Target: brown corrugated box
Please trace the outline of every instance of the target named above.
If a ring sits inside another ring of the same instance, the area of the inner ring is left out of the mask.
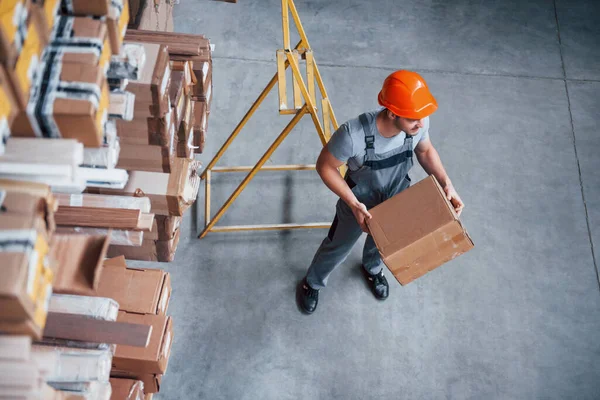
[[[96,292],[96,296],[111,298],[118,302],[120,310],[132,313],[164,315],[168,307],[171,291],[170,274],[160,269],[126,268],[118,266],[110,266],[104,268],[100,282]]]
[[[0,64],[0,120],[5,117],[9,128],[11,127],[14,119],[19,108],[19,105],[14,95],[9,78],[3,66]]]
[[[180,230],[177,230],[173,238],[169,240],[143,240],[142,245],[138,246],[111,245],[108,250],[108,256],[113,257],[119,255],[124,255],[125,259],[147,261],[169,262],[173,261],[178,244],[180,235]]]
[[[148,106],[148,111],[152,117],[163,117],[170,109],[168,88],[171,72],[169,61],[169,54],[166,46],[144,43],[143,44],[146,54],[146,62],[140,74],[140,79],[135,81],[130,81],[127,87],[128,90],[136,95],[136,112],[139,105]]]
[[[27,193],[25,188],[20,192],[18,186],[10,187],[3,187],[0,180],[0,190],[5,192],[5,196],[0,204],[3,208],[2,212],[7,212],[13,214],[22,214],[30,216],[36,216],[45,222],[44,227],[46,232],[45,237],[48,238],[53,234],[56,228],[54,217],[54,213],[56,210],[56,202],[51,194],[47,197]]]
[[[182,71],[178,71],[172,70],[171,75],[171,80],[169,86],[169,95],[171,106],[173,110],[175,117],[175,122],[177,127],[181,123],[185,110],[185,99],[186,97],[184,89],[184,83],[185,73]]]
[[[167,173],[171,172],[171,163],[175,155],[169,147],[165,146],[142,145],[136,144],[129,144],[121,143],[119,157],[116,167],[127,170],[158,172],[163,172]]]
[[[120,310],[117,321],[122,322],[147,325],[152,325],[152,332],[148,346],[144,348],[129,346],[117,345],[116,349],[112,362],[112,368],[116,370],[127,371],[138,374],[164,374],[167,369],[173,337],[172,318],[163,315],[141,314],[129,313]]]
[[[103,21],[86,17],[82,17],[60,16],[56,22],[59,26],[64,27],[62,31],[57,28],[57,36],[52,41],[51,45],[55,47],[60,46],[63,53],[62,60],[65,63],[82,63],[92,65],[98,65],[106,70],[110,61],[111,50],[108,33],[107,26]],[[98,40],[103,44],[100,54],[98,54],[96,47]],[[67,26],[73,27],[68,31]]]
[[[52,106],[53,117],[60,132],[60,136],[64,138],[74,138],[81,142],[87,147],[99,147],[103,144],[104,132],[104,123],[106,119],[108,110],[108,85],[103,71],[100,67],[83,64],[66,63],[62,64],[54,62],[52,68],[60,68],[59,78],[61,82],[93,84],[99,88],[102,95],[97,109],[90,101],[74,98],[56,98]],[[32,126],[28,114],[24,111],[20,111],[13,125],[12,135],[18,137],[35,137],[36,134]]]
[[[373,218],[366,221],[385,264],[400,283],[404,285],[466,252],[475,246],[436,179],[432,175],[368,211]]]
[[[0,252],[0,264],[2,268],[2,278],[0,282],[0,332],[29,335],[39,340],[45,324],[49,299],[52,291],[53,272],[47,262],[48,244],[45,221],[34,213],[30,215],[4,212],[0,218],[0,231],[19,230],[32,232],[28,240],[33,253],[23,248]],[[8,241],[14,240],[15,234],[10,232],[7,236]]]
[[[14,7],[8,12],[1,16],[0,27],[0,63],[10,68],[14,67],[23,49],[27,47],[27,39],[30,34],[36,34],[35,40],[39,41],[43,44],[47,42],[47,37],[44,33],[43,27],[40,25],[41,21],[33,17],[31,12],[32,4],[31,0],[21,0],[19,1],[13,1]],[[27,31],[27,36],[24,42],[17,43],[17,39],[22,37],[17,32],[19,31]],[[23,23],[24,27],[17,26]]]
[[[111,372],[111,377],[116,377],[116,378],[137,380],[142,381],[144,386],[143,391],[144,393],[149,394],[157,393],[160,391],[160,387],[162,379],[162,375],[158,374],[137,374],[129,372],[112,369]]]
[[[172,121],[171,113],[168,113],[164,116],[160,118],[135,116],[134,112],[134,117],[132,121],[127,121],[117,120],[117,130],[121,144],[147,145],[166,146],[171,146],[174,140],[171,136],[174,135],[175,130]]]
[[[176,216],[170,216],[156,215],[155,218],[152,230],[144,233],[144,240],[156,240],[167,241],[173,239],[175,235],[181,224],[182,217]]]
[[[129,20],[129,0],[121,0],[121,4],[117,4],[120,2],[111,2],[109,12],[106,19],[112,51],[114,55],[120,54],[121,48]]]
[[[58,293],[84,295],[94,295],[98,287],[103,269],[103,263],[110,241],[110,235],[60,234],[55,234],[52,239],[50,249],[50,258],[56,261],[57,268],[54,286],[54,291]]]
[[[116,378],[110,377],[110,383],[112,388],[112,392],[111,399],[118,400],[139,400],[143,399],[144,393],[143,391],[144,387],[143,383],[139,380],[128,379],[122,378]]]
[[[111,0],[96,0],[92,1],[88,0],[70,0],[66,3],[70,3],[72,8],[67,6],[65,11],[69,14],[73,15],[86,16],[91,16],[102,17],[108,15]]]
[[[177,158],[173,161],[171,174],[164,173],[137,171],[130,171],[127,185],[121,190],[101,188],[88,188],[88,193],[110,194],[136,196],[144,196],[150,198],[152,212],[156,215],[168,215],[181,216],[186,209],[195,201],[200,181],[197,171],[201,164],[197,161]]]
[[[145,3],[145,7],[139,12],[139,16],[135,21],[138,22],[131,26],[133,29],[148,30],[153,30],[167,32],[173,32],[174,26],[173,9],[173,3],[168,0],[153,0],[152,2],[148,1],[141,3]]]
[[[50,35],[54,26],[55,20],[57,19],[58,11],[60,7],[61,0],[46,0],[42,1],[36,0],[32,6],[30,10],[34,17],[39,19],[41,31],[43,35],[49,38]]]
[[[19,3],[24,4],[27,15],[25,25],[27,34],[26,38],[20,47],[16,47],[13,40],[10,44],[8,38],[10,35],[6,29],[6,25],[0,26],[0,63],[6,67],[6,72],[10,81],[10,85],[20,108],[26,107],[29,97],[29,92],[31,87],[33,75],[37,69],[40,57],[45,46],[48,38],[39,22],[41,22],[40,18],[32,18],[32,14],[28,11],[31,9],[31,1],[27,0]],[[12,25],[14,29],[11,18],[15,16],[6,14],[5,17],[10,18],[6,22]]]
[[[204,148],[206,134],[208,122],[208,115],[205,101],[196,101],[194,111],[195,116],[194,121],[194,139],[193,143],[195,147],[195,153],[202,153]]]

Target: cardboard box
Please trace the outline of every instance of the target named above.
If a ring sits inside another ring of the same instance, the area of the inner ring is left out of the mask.
[[[148,1],[141,3],[145,3],[145,7],[143,7],[137,20],[137,24],[130,26],[133,29],[168,32],[174,32],[173,4],[167,0],[153,0],[152,2]],[[154,8],[156,4],[158,8]]]
[[[195,201],[199,186],[200,180],[197,170],[200,166],[200,162],[178,158],[173,161],[171,174],[164,173],[137,171],[130,171],[128,183],[123,190],[100,188],[87,188],[88,193],[124,195],[138,197],[148,197],[151,202],[151,210],[156,215],[182,216],[184,211]]]
[[[117,370],[113,368],[111,371],[111,376],[116,378],[123,379],[137,380],[143,382],[143,392],[149,394],[157,393],[160,391],[160,387],[163,375],[157,374],[137,374],[130,372]]]
[[[140,74],[140,80],[131,80],[127,87],[128,90],[136,95],[136,112],[138,109],[138,104],[150,104],[147,111],[154,117],[160,118],[170,111],[170,105],[168,88],[170,80],[171,70],[169,62],[169,54],[166,46],[154,44],[145,43],[143,44],[146,55],[146,62]]]
[[[128,170],[156,172],[163,172],[167,173],[171,172],[171,163],[175,156],[170,148],[166,146],[160,146],[129,144],[122,143],[120,149],[119,159],[117,163],[117,168]]]
[[[28,36],[32,33],[39,35],[41,32],[30,12],[31,4],[31,0],[14,0],[12,1],[3,1],[0,7],[0,62],[9,68],[13,68],[21,52],[26,46]],[[41,40],[42,36],[38,36],[36,40]],[[34,27],[34,31],[29,29]]]
[[[171,292],[171,288],[170,275],[165,271],[158,269],[128,268],[123,268],[119,266],[113,266],[111,267],[105,267],[96,294],[98,296],[110,298],[114,299],[119,305],[120,310],[132,313],[164,315],[167,310]]]
[[[10,129],[17,112],[19,106],[15,97],[14,97],[10,81],[4,67],[0,64],[0,156],[4,151],[5,142],[10,135]]]
[[[112,52],[108,33],[107,26],[103,21],[85,17],[60,16],[56,22],[57,26],[54,32],[55,35],[51,41],[50,48],[55,49],[60,52],[62,63],[82,63],[96,66],[100,66],[105,73],[108,69]]]
[[[194,141],[193,139],[194,151],[196,153],[202,153],[204,148],[207,129],[208,119],[208,115],[205,101],[195,101],[195,107],[194,112],[195,116],[193,125],[194,133]]]
[[[54,291],[58,293],[84,295],[94,295],[99,285],[103,268],[103,263],[110,241],[110,235],[56,234],[52,238],[49,257],[56,262],[57,267]]]
[[[126,121],[116,120],[118,134],[121,144],[164,146],[172,147],[174,141],[175,127],[172,122],[172,112],[167,113],[164,117],[159,118],[149,117],[144,117],[144,113],[134,112],[134,118],[130,121]]]
[[[181,231],[177,230],[173,238],[169,240],[144,240],[141,246],[133,246],[111,245],[108,250],[108,257],[122,255],[127,259],[146,261],[171,262],[173,261],[178,244]]]
[[[109,0],[96,0],[92,1],[88,0],[68,0],[63,2],[64,4],[63,10],[69,15],[88,16],[102,17],[108,15],[111,1]]]
[[[45,37],[50,37],[51,33],[58,15],[60,7],[61,0],[33,0],[33,4],[31,8],[31,11],[35,18],[39,18],[38,20],[40,25],[41,31]]]
[[[114,378],[110,377],[110,383],[112,388],[112,392],[111,399],[118,400],[143,400],[144,396],[144,391],[143,393],[144,386],[142,381],[138,380],[119,378]]]
[[[4,212],[0,218],[0,264],[2,268],[2,280],[0,280],[0,318],[5,318],[13,320],[22,320],[35,318],[36,305],[40,296],[45,296],[45,285],[48,280],[52,282],[53,274],[45,258],[48,253],[48,238],[43,219],[34,214],[21,214]]]
[[[52,200],[49,202],[47,197],[43,197],[39,195],[16,191],[9,188],[4,188],[0,181],[0,197],[4,197],[0,200],[0,204],[3,208],[3,212],[14,214],[21,214],[27,216],[35,216],[44,222],[43,227],[45,231],[44,238],[49,238],[54,232],[56,228],[54,217],[55,207],[55,202]]]
[[[39,60],[48,38],[42,33],[42,28],[35,22],[38,18],[31,18],[30,8],[31,2],[25,1],[3,2],[1,7],[8,7],[9,11],[0,15],[2,19],[0,26],[0,64],[3,64],[9,79],[11,88],[20,108],[25,108],[28,102],[31,85],[39,71]],[[23,37],[22,32],[26,32]]]
[[[141,314],[137,314],[120,311],[118,318],[119,322],[148,325],[152,325],[152,331],[150,340],[148,346],[144,348],[129,346],[117,345],[112,362],[113,369],[132,372],[138,374],[164,374],[167,370],[173,337],[172,318],[163,315]]]
[[[71,138],[79,140],[85,147],[99,147],[103,145],[104,127],[108,113],[108,86],[103,70],[99,67],[84,64],[66,63],[59,63],[56,57],[56,53],[47,52],[42,67],[44,77],[51,73],[56,77],[49,81],[45,81],[41,78],[33,88],[27,110],[19,113],[13,125],[12,136],[25,137]]]
[[[116,55],[120,54],[121,49],[129,20],[129,14],[130,12],[128,0],[119,0],[111,2],[108,15],[106,21],[108,29],[112,53],[112,54]]]
[[[369,210],[373,218],[366,221],[385,264],[400,283],[404,285],[466,252],[473,248],[474,244],[459,219],[453,207],[446,197],[442,188],[434,177],[430,176],[377,206]]]
[[[170,240],[174,238],[181,224],[182,217],[176,216],[172,216],[156,215],[155,218],[153,227],[150,232],[145,232],[144,237],[145,240],[157,240],[166,241]]]

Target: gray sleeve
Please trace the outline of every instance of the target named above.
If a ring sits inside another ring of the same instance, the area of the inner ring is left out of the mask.
[[[328,150],[334,157],[340,161],[345,162],[353,156],[353,142],[346,123],[339,127],[337,131],[332,135],[327,145]]]
[[[424,122],[424,125],[422,134],[419,140],[419,142],[421,142],[427,140],[429,137],[429,128],[430,124],[429,122],[429,118],[428,116]]]

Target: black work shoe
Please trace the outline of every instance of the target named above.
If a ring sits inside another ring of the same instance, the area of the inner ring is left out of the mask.
[[[312,314],[316,309],[318,304],[319,290],[311,288],[306,281],[305,278],[301,283],[299,289],[299,301],[301,309],[308,314]]]
[[[384,300],[388,297],[389,293],[389,286],[386,278],[384,275],[382,269],[377,275],[372,275],[367,272],[364,267],[361,267],[366,278],[373,293],[376,298],[380,300]]]

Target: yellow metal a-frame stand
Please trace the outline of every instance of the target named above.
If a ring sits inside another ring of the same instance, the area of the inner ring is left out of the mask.
[[[255,102],[205,169],[201,177],[205,182],[205,226],[198,238],[203,238],[210,232],[226,232],[250,230],[273,230],[307,228],[328,228],[331,223],[280,224],[228,226],[214,226],[258,171],[314,170],[316,165],[277,165],[264,167],[264,164],[302,118],[306,114],[310,115],[323,145],[329,140],[332,131],[339,128],[323,82],[293,0],[282,0],[283,49],[277,50],[277,72]],[[251,167],[242,166],[234,167],[215,167],[216,164],[272,89],[278,82],[279,96],[279,112],[283,115],[295,115],[256,164]],[[211,177],[213,173],[238,172],[249,172],[248,174],[211,220]],[[286,71],[289,66],[292,70],[294,108],[290,109],[287,105]],[[289,13],[291,13],[300,37],[299,43],[292,49],[290,43]],[[320,119],[315,88],[315,79],[320,91],[323,124]],[[306,82],[302,77],[300,62],[305,60]]]

